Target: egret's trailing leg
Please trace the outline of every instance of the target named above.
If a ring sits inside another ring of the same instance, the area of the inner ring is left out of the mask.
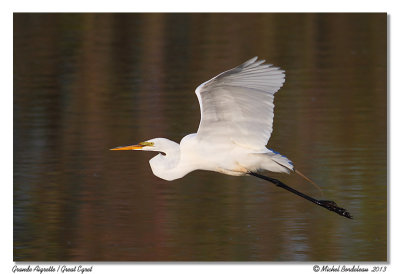
[[[345,209],[337,206],[335,202],[334,201],[322,200],[318,200],[313,198],[294,189],[288,186],[280,181],[276,179],[265,176],[257,173],[251,172],[249,174],[256,177],[263,179],[272,183],[279,187],[283,188],[293,193],[314,203],[318,205],[336,213],[347,218],[352,219],[352,217],[349,212]]]

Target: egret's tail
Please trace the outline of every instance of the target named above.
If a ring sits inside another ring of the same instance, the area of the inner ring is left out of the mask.
[[[292,171],[294,171],[294,167],[292,161],[291,161],[285,156],[271,149],[267,149],[270,151],[267,154],[269,158],[281,166],[285,168],[285,172],[288,173],[289,173]]]
[[[315,187],[318,189],[321,195],[322,197],[323,195],[323,190],[314,182],[299,171],[300,170],[294,169],[295,172],[304,179],[309,182]]]

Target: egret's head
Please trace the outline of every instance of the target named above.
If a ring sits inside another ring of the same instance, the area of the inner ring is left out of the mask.
[[[172,149],[178,149],[176,148],[180,146],[178,144],[170,140],[163,138],[155,138],[140,143],[135,145],[117,147],[110,150],[134,150],[151,151],[155,151],[165,153],[169,151]]]
[[[132,145],[113,148],[112,150],[138,150],[159,152],[158,154],[149,160],[150,165],[152,170],[155,175],[163,179],[168,180],[172,180],[183,177],[188,171],[182,172],[176,172],[174,168],[177,166],[180,160],[180,147],[178,143],[172,141],[165,138],[155,138],[150,140],[142,142],[136,145]]]
[[[152,139],[152,140],[145,141],[135,145],[122,146],[110,149],[111,150],[134,150],[153,151],[157,151],[157,148],[155,140]]]

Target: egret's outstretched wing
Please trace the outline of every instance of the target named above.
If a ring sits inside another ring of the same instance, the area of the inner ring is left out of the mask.
[[[255,57],[237,67],[222,73],[197,87],[196,92],[200,105],[201,111],[201,119],[197,135],[200,140],[204,140],[212,138],[213,141],[233,141],[241,145],[256,149],[264,148],[268,141],[272,132],[273,118],[273,96],[283,84],[285,80],[284,71],[269,64],[264,64],[264,60],[257,61],[257,57]]]

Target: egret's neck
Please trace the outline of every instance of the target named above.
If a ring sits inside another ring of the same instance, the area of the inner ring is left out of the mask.
[[[154,174],[158,177],[169,181],[174,180],[180,178],[184,176],[189,172],[182,168],[180,164],[181,156],[180,145],[172,141],[168,140],[168,145],[159,150],[166,155],[161,154],[161,153],[154,157],[149,161],[151,168]]]

